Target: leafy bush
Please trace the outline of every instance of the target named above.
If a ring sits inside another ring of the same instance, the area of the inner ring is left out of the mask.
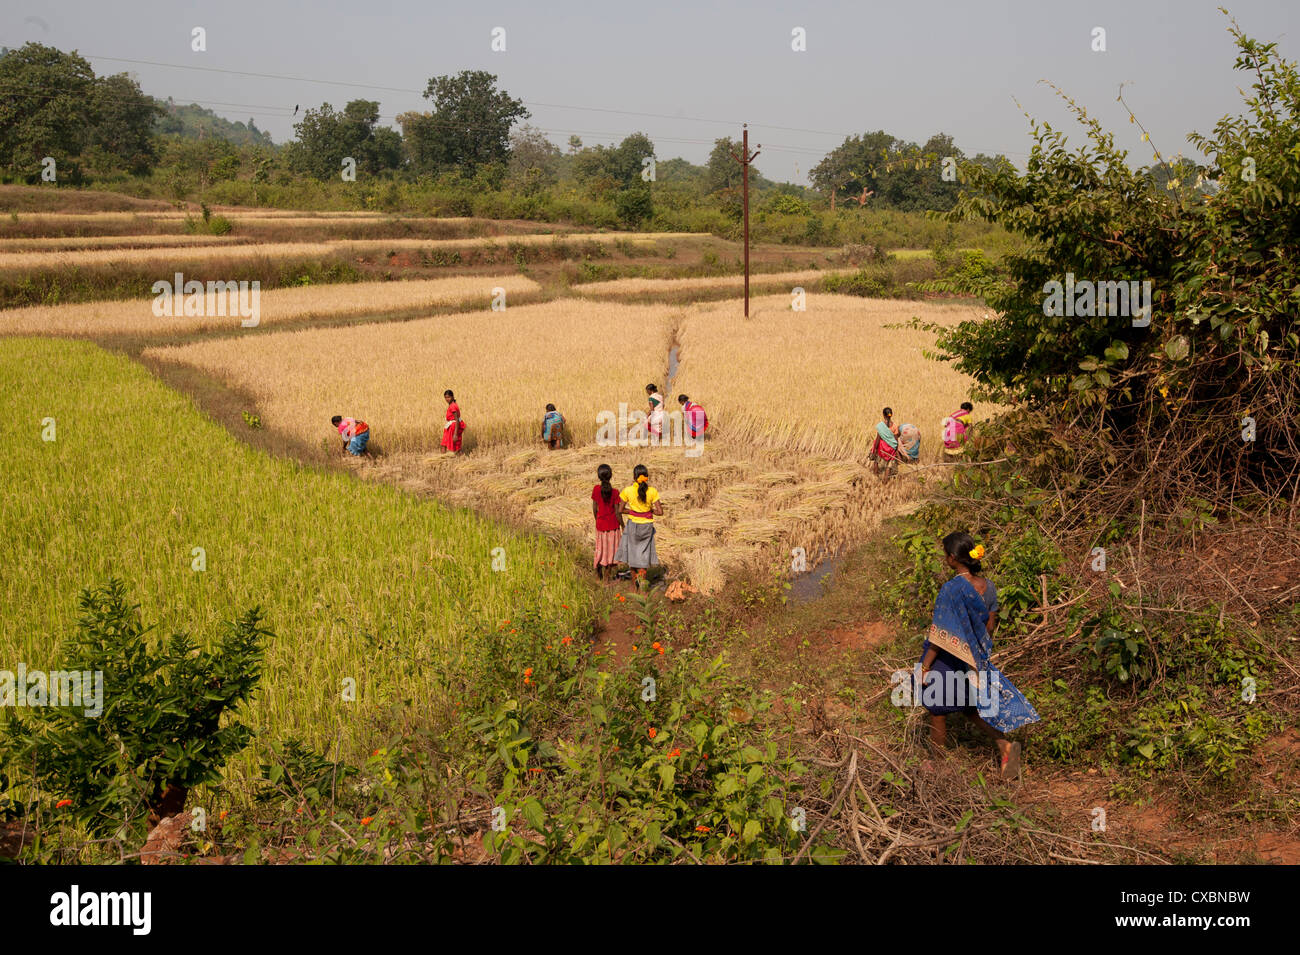
[[[1253,77],[1244,115],[1224,117],[1209,136],[1190,134],[1188,140],[1211,159],[1205,168],[1166,162],[1157,152],[1152,169],[1133,169],[1112,135],[1076,103],[1067,99],[1090,141],[1073,153],[1058,130],[1034,123],[1034,143],[1025,171],[967,163],[961,169],[967,184],[951,217],[971,217],[1002,225],[1028,240],[1025,247],[1006,256],[1007,280],[979,271],[968,274],[966,291],[983,296],[998,317],[941,330],[938,346],[996,400],[1018,399],[1067,421],[1080,414],[1098,434],[1133,436],[1133,467],[1171,475],[1179,467],[1208,482],[1235,471],[1268,488],[1284,487],[1300,466],[1300,442],[1291,423],[1300,382],[1300,234],[1292,227],[1300,211],[1300,72],[1269,45],[1251,39],[1232,23],[1238,54],[1234,67]],[[1069,275],[1082,282],[1151,282],[1151,316],[1094,306],[1091,314],[1045,314],[1049,282],[1066,283]],[[1179,442],[1145,442],[1145,435],[1177,428]],[[1255,420],[1256,432],[1243,443],[1246,417]]]
[[[77,634],[65,644],[65,669],[102,674],[105,691],[102,714],[88,717],[83,710],[50,706],[29,710],[21,719],[11,710],[0,743],[0,765],[8,765],[14,781],[29,781],[38,793],[71,800],[70,812],[95,833],[114,833],[142,827],[149,813],[164,815],[180,811],[190,788],[218,781],[225,763],[248,744],[252,731],[229,716],[252,694],[260,678],[263,643],[273,634],[261,628],[261,613],[255,607],[230,625],[211,650],[200,650],[187,635],[178,633],[166,641],[152,639],[120,581],[113,580],[101,589],[82,591]]]
[[[807,769],[786,755],[764,717],[771,704],[769,696],[731,678],[724,658],[697,648],[678,650],[665,642],[657,598],[633,597],[639,631],[631,658],[603,663],[570,636],[546,631],[536,619],[514,620],[476,643],[473,657],[453,660],[440,670],[450,698],[464,700],[468,715],[460,732],[465,749],[464,775],[472,789],[488,797],[505,825],[490,832],[484,846],[507,862],[650,862],[690,858],[715,861],[782,861],[799,849],[803,838],[791,823]],[[834,862],[839,855],[825,847],[813,847],[813,861]]]

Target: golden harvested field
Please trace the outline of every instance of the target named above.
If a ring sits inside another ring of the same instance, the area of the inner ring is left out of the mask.
[[[593,242],[610,243],[627,240],[639,243],[650,243],[663,239],[698,238],[698,233],[625,234],[621,233],[578,233],[565,235],[539,234],[452,239],[372,239],[301,243],[288,242],[200,247],[188,250],[186,255],[190,260],[220,256],[233,259],[259,258],[280,259],[323,256],[338,253],[362,254],[402,249],[436,249],[477,248],[515,244],[532,246],[566,242]],[[0,270],[14,270],[159,262],[159,268],[170,268],[158,249],[135,248],[131,249],[98,249],[71,251],[0,252]]]
[[[553,533],[589,545],[595,541],[590,496],[599,463],[612,465],[616,490],[632,483],[632,468],[640,462],[649,467],[652,485],[660,491],[665,516],[656,520],[656,549],[671,574],[683,576],[705,593],[715,593],[730,576],[763,563],[790,565],[793,548],[803,547],[809,568],[855,535],[906,508],[918,489],[915,481],[896,481],[863,493],[864,470],[853,462],[759,450],[721,441],[707,442],[704,454],[691,458],[680,448],[588,447],[551,451],[540,445],[496,446],[467,456],[399,454],[359,468],[361,476],[437,495],[450,502],[538,525]]]
[[[695,290],[735,289],[743,290],[744,275],[725,275],[700,277],[665,279],[631,278],[589,283],[573,286],[572,291],[581,296],[599,297],[665,293]],[[836,270],[805,270],[785,272],[752,274],[750,278],[751,289],[758,288],[788,287],[792,289],[803,283],[810,283],[834,274],[846,274]]]
[[[145,351],[147,357],[196,366],[254,395],[265,425],[316,446],[329,434],[328,417],[335,413],[361,416],[372,426],[375,445],[385,451],[437,449],[445,421],[444,389],[455,390],[467,426],[466,447],[531,442],[538,433],[546,402],[553,402],[566,417],[577,444],[594,440],[596,416],[605,409],[617,413],[620,401],[644,408],[644,384],[662,379],[669,343],[670,313],[656,306],[609,305],[569,300],[396,323],[384,323],[233,338]]]
[[[337,318],[451,305],[489,307],[494,286],[505,289],[507,297],[539,291],[539,285],[526,277],[514,275],[498,277],[457,277],[423,280],[339,284],[271,289],[260,294],[260,326],[311,318]],[[0,334],[32,334],[70,336],[114,335],[170,335],[241,327],[237,300],[227,299],[226,315],[183,316],[173,315],[156,316],[153,312],[153,299],[145,299],[29,307],[0,311]]]
[[[333,448],[330,414],[358,414],[373,426],[376,463],[349,462],[361,476],[439,495],[452,502],[534,524],[578,541],[591,540],[590,493],[598,463],[612,464],[617,485],[629,484],[632,466],[647,463],[667,510],[658,528],[663,561],[702,590],[714,591],[729,577],[760,564],[789,563],[792,548],[804,547],[809,565],[910,504],[921,488],[913,474],[883,486],[869,475],[866,456],[882,404],[887,402],[923,429],[925,459],[936,459],[937,421],[967,396],[964,377],[919,355],[932,335],[884,326],[918,316],[945,324],[973,314],[972,309],[810,294],[807,313],[791,314],[787,295],[755,299],[752,320],[745,322],[738,301],[676,308],[567,300],[409,322],[271,334],[146,350],[145,357],[194,366],[251,395],[266,425],[313,447]],[[712,425],[707,440],[695,448],[596,445],[596,416],[623,403],[641,410],[646,381],[661,383],[672,410],[677,392],[688,392],[707,407]],[[448,387],[456,391],[467,425],[465,455],[438,453]],[[550,452],[538,440],[543,407],[550,400],[566,415],[574,446]],[[678,376],[669,387],[662,377],[672,340],[681,344]],[[895,364],[872,363],[873,357],[896,353]]]
[[[915,318],[947,325],[982,316],[984,310],[972,307],[809,293],[806,312],[793,312],[788,294],[753,299],[748,322],[734,301],[690,306],[678,328],[681,368],[672,390],[701,402],[727,439],[809,454],[866,460],[883,406],[893,407],[896,423],[913,422],[922,432],[922,462],[940,459],[939,422],[968,398],[969,380],[946,364],[928,360],[920,351],[933,345],[933,335],[918,330],[885,327]],[[976,407],[976,421],[989,416],[994,409]]]

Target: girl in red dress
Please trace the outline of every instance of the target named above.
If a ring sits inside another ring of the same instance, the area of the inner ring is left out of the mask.
[[[621,499],[618,492],[611,485],[612,469],[607,463],[598,466],[597,477],[600,482],[593,487],[591,497],[596,536],[594,560],[595,573],[599,579],[612,579],[617,566],[616,554],[621,538],[623,522],[619,507]],[[608,567],[608,578],[605,571]]]
[[[451,390],[444,391],[444,397],[447,403],[446,420],[441,441],[441,445],[444,450],[453,453],[461,452],[462,445],[462,437],[466,426],[461,416],[459,407]]]

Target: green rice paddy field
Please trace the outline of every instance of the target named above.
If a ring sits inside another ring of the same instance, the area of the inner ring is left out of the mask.
[[[252,726],[277,738],[293,735],[322,748],[341,739],[344,754],[367,747],[391,705],[408,701],[417,710],[443,706],[426,675],[428,663],[474,633],[529,610],[578,629],[592,616],[591,598],[559,543],[506,529],[484,518],[388,487],[274,458],[240,443],[137,364],[85,342],[10,338],[0,350],[0,421],[4,421],[5,477],[0,511],[0,659],[46,670],[58,668],[57,644],[76,625],[78,592],[115,576],[125,580],[145,619],[165,633],[185,629],[203,643],[217,635],[220,623],[258,604],[276,638],[267,648],[264,676],[250,713]],[[355,679],[356,702],[344,701],[343,685]],[[193,570],[197,547],[205,549],[206,570]],[[45,418],[54,418],[54,441],[43,440]],[[493,570],[493,548],[504,561],[504,570]]]

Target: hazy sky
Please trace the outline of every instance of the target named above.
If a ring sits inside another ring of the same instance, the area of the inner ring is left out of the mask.
[[[562,148],[573,133],[587,144],[616,142],[635,130],[649,134],[661,159],[679,155],[702,163],[717,136],[738,135],[743,121],[764,151],[755,166],[774,179],[801,181],[809,168],[847,135],[878,129],[920,143],[937,131],[949,132],[967,154],[1003,152],[1019,163],[1029,149],[1024,111],[1061,127],[1071,124],[1061,104],[1040,80],[1052,81],[1104,120],[1139,165],[1151,159],[1115,96],[1125,82],[1127,99],[1165,155],[1190,151],[1184,136],[1193,128],[1207,133],[1222,114],[1238,111],[1247,76],[1231,70],[1234,52],[1218,0],[893,0],[685,3],[668,0],[637,2],[438,2],[111,0],[8,0],[0,14],[0,43],[14,48],[31,39],[83,54],[99,73],[131,72],[149,94],[202,104],[235,121],[253,118],[280,143],[292,137],[293,108],[377,98],[386,124],[402,111],[429,107],[421,95],[430,76],[480,68],[498,74],[501,87],[527,103],[534,123]],[[1251,36],[1278,43],[1283,56],[1300,60],[1300,4],[1295,0],[1233,0],[1225,5]],[[207,51],[191,50],[193,27],[206,28]],[[506,51],[491,51],[493,27],[505,28]],[[1091,50],[1093,27],[1106,30],[1106,52]],[[806,52],[790,48],[795,27],[806,30]],[[288,79],[213,73],[217,69],[305,78]]]

